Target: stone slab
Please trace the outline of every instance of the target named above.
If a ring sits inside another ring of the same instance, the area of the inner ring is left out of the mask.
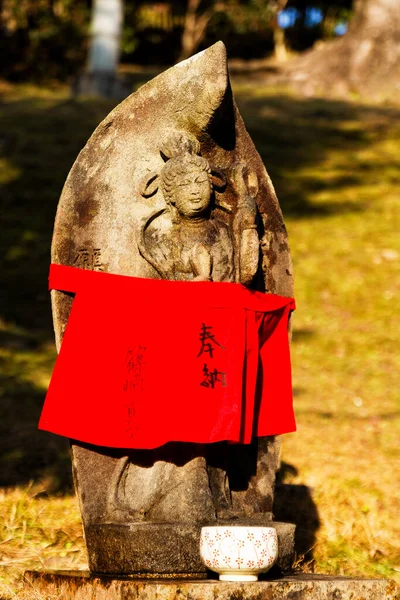
[[[293,297],[293,271],[283,216],[271,181],[250,137],[233,98],[224,43],[219,43],[160,74],[118,105],[97,128],[77,158],[66,181],[58,207],[52,244],[51,263],[138,278],[176,280],[236,281],[255,290]],[[152,449],[134,449],[134,438],[126,440],[127,447],[112,448],[103,437],[89,438],[83,441],[72,440],[73,474],[83,522],[91,572],[142,572],[146,569],[198,574],[198,544],[185,523],[225,524],[226,519],[250,517],[253,525],[272,517],[276,472],[279,467],[280,439],[276,436],[259,437],[250,444],[172,442]],[[65,331],[72,302],[72,294],[52,289],[53,318],[58,349]],[[135,381],[129,377],[129,400],[121,410],[124,432],[135,426]],[[195,183],[201,207],[185,209],[187,199],[180,188]],[[115,94],[115,81],[86,76],[87,91],[99,82],[107,93]],[[160,536],[154,536],[154,528],[145,530],[141,524],[173,523],[178,535],[160,527]],[[106,320],[112,311],[99,293],[94,300]],[[203,182],[184,180],[188,172],[207,174]],[[130,531],[136,528],[140,542],[136,546]],[[87,361],[81,361],[85,372],[81,375],[87,380]],[[67,393],[65,406],[74,411]],[[188,390],[182,390],[182,400],[186,400]],[[69,437],[76,438],[72,427]]]
[[[95,573],[119,575],[129,573],[147,577],[156,574],[163,576],[179,575],[186,578],[207,578],[207,570],[200,558],[199,549],[201,525],[186,523],[150,523],[88,525],[86,529],[86,541],[88,549],[90,570]],[[295,525],[286,523],[270,522],[261,524],[274,527],[278,536],[279,555],[277,566],[284,572],[290,571],[293,562]],[[248,524],[244,521],[231,522],[226,521],[226,525]]]
[[[180,579],[158,580],[130,579],[129,577],[115,578],[104,576],[95,576],[86,571],[58,571],[48,572],[26,571],[25,576],[25,591],[32,591],[32,597],[39,597],[43,600],[214,600],[395,600],[399,598],[398,591],[394,583],[386,580],[376,579],[349,578],[312,574],[297,574],[280,578],[248,583],[228,582],[220,582],[216,580],[190,581]]]

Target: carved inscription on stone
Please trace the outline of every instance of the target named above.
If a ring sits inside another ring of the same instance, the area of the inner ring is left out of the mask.
[[[100,248],[86,248],[79,248],[78,253],[77,253],[73,264],[77,267],[89,270],[103,271],[102,253]]]

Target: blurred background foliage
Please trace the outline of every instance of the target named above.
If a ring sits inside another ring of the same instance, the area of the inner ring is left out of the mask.
[[[195,1],[177,0],[173,2],[143,2],[127,0],[124,4],[124,25],[121,44],[121,62],[125,64],[160,65],[172,64],[177,60],[206,47],[220,39],[224,39],[230,58],[251,59],[272,56],[279,37],[276,32],[284,32],[284,42],[288,51],[301,51],[310,47],[318,40],[328,39],[342,32],[351,15],[352,0],[255,0]],[[26,80],[65,79],[76,75],[84,68],[89,40],[90,20],[92,4],[90,0],[0,0],[0,76],[17,81]],[[194,43],[183,49],[185,22],[191,10],[196,14],[196,33]]]
[[[73,75],[81,66],[85,56],[90,14],[90,2],[70,0],[3,0],[0,4],[0,76],[16,80],[62,78]]]

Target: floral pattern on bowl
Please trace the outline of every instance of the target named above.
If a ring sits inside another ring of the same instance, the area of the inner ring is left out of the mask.
[[[210,569],[219,573],[220,580],[229,581],[257,581],[259,573],[268,571],[274,564],[278,556],[278,543],[276,531],[273,527],[245,526],[210,526],[202,528],[200,542],[200,554],[205,565]]]

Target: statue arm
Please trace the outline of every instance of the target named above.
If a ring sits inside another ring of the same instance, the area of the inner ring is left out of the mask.
[[[162,237],[155,224],[160,217],[166,213],[168,209],[161,209],[151,214],[147,219],[141,228],[138,243],[138,248],[141,255],[159,274],[164,279],[173,279],[173,261],[167,256],[168,252],[164,252],[163,248]]]
[[[245,285],[250,284],[258,268],[260,251],[260,242],[257,229],[257,208],[255,199],[250,193],[245,180],[245,174],[246,166],[241,164],[236,167],[234,174],[234,188],[238,197],[237,207],[233,223],[233,229],[235,241],[236,257],[236,280]]]

